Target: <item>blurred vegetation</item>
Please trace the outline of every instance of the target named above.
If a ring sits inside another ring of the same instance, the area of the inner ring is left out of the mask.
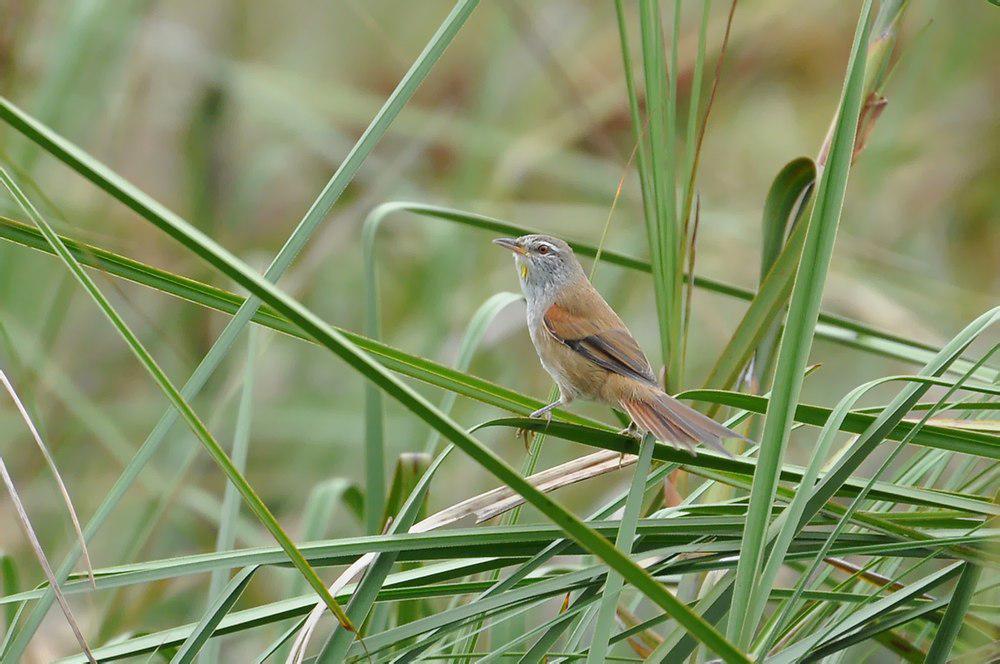
[[[0,0],[0,94],[93,155],[256,268],[263,270],[452,5],[448,2],[192,2],[188,0]],[[370,210],[388,200],[420,201],[486,214],[591,244],[600,242],[621,176],[628,174],[607,231],[606,248],[647,256],[641,197],[630,156],[634,143],[612,3],[502,0],[478,7],[280,285],[328,322],[358,332],[365,326],[362,225]],[[852,174],[823,303],[825,310],[938,347],[998,300],[1000,287],[1000,125],[998,121],[1000,12],[984,1],[910,0],[885,94],[888,102]],[[701,157],[696,273],[750,288],[757,287],[763,200],[776,173],[795,156],[815,156],[835,110],[857,15],[855,3],[817,2],[805,7],[769,0],[739,4]],[[54,454],[81,517],[92,513],[168,403],[91,302],[51,257],[0,242],[0,359]],[[365,522],[342,501],[319,517],[305,513],[311,492],[334,481],[364,483],[364,380],[322,349],[281,334],[263,332],[257,347],[247,478],[296,541],[362,534]],[[451,365],[473,312],[492,294],[517,289],[509,257],[489,245],[490,233],[401,213],[386,219],[377,239],[382,338],[392,346]],[[97,567],[214,550],[225,479],[179,425],[89,549]],[[229,290],[239,287],[7,126],[0,128],[0,157],[60,233]],[[182,384],[220,332],[228,317],[94,271],[94,277],[175,383]],[[94,644],[118,634],[153,631],[199,619],[206,601],[204,576],[191,576],[73,599],[74,610]],[[74,541],[63,504],[15,409],[0,407],[0,449],[50,559],[59,561]],[[498,313],[468,371],[540,400],[551,388],[524,331],[522,304]],[[878,377],[916,371],[911,365],[818,340],[809,361],[822,366],[805,380],[802,401],[832,407],[852,387]],[[745,307],[745,303],[696,289],[683,388],[700,387]],[[651,281],[610,264],[600,264],[594,281],[660,367]],[[227,449],[233,438],[247,357],[234,351],[192,405]],[[457,452],[446,461],[448,479],[429,488],[430,512],[496,485],[473,461]],[[386,458],[424,450],[430,429],[394,402],[386,402]],[[0,553],[11,553],[26,589],[42,580],[9,502],[0,501]],[[560,490],[559,502],[588,515],[630,481],[623,471]],[[679,48],[678,110],[685,122],[701,12],[685,1]],[[48,661],[77,647],[54,610],[33,642],[32,660]],[[250,585],[239,606],[277,600],[287,592],[293,572],[265,571]],[[223,640],[226,661],[248,661],[277,636],[270,632]],[[492,428],[476,435],[518,468],[525,448],[509,429]],[[711,80],[729,5],[715,2],[707,22],[706,77]],[[499,415],[499,409],[459,398],[452,414],[467,427]],[[549,438],[538,464],[545,468],[581,455],[580,447]],[[245,519],[234,533],[237,547],[271,545],[267,531]],[[787,462],[809,463],[813,439],[793,432]],[[0,195],[0,216],[25,219],[12,199]],[[611,423],[607,409],[582,404],[573,411]],[[861,405],[883,404],[892,392],[879,387]],[[441,391],[412,382],[437,404]],[[147,512],[152,497],[163,501],[155,519]],[[529,506],[520,521],[540,520]]]

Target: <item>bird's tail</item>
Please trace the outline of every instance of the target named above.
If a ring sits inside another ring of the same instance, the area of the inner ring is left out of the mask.
[[[684,447],[693,454],[696,443],[703,443],[727,455],[732,456],[721,444],[721,439],[736,438],[748,440],[743,436],[731,430],[664,393],[660,392],[644,398],[626,399],[621,402],[622,408],[632,417],[635,424],[661,441]]]

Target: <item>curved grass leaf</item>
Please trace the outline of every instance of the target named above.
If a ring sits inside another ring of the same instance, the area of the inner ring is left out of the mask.
[[[765,237],[762,260],[762,279],[756,294],[732,334],[705,381],[705,387],[709,389],[726,389],[735,383],[740,372],[771,331],[789,298],[805,235],[806,224],[798,224],[782,247],[785,224],[790,217],[796,204],[815,180],[816,168],[813,160],[803,157],[789,162],[779,173],[772,184],[765,203],[764,218]],[[757,354],[757,367],[760,371],[768,361],[764,354]],[[708,412],[712,413],[717,409],[711,408]]]
[[[366,526],[369,533],[379,532],[385,489],[384,411],[381,392],[373,385],[367,384],[365,390],[365,472],[367,492],[369,496]],[[395,211],[395,207],[380,205],[370,212],[362,225],[362,246],[365,275],[365,335],[374,340],[381,340],[381,324],[376,242],[383,221]],[[461,344],[455,368],[465,372],[474,352],[492,319],[500,310],[521,296],[508,293],[500,293],[488,299],[472,317]],[[446,414],[450,413],[456,397],[455,393],[448,393],[442,401],[439,408]],[[428,454],[434,454],[439,437],[433,430],[425,447]]]

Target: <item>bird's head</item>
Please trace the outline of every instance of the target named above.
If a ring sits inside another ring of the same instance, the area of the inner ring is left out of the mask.
[[[561,287],[578,279],[584,271],[569,245],[564,241],[555,237],[541,234],[532,234],[514,238],[500,238],[493,240],[494,244],[510,250],[513,254],[523,290],[527,296],[556,291]]]

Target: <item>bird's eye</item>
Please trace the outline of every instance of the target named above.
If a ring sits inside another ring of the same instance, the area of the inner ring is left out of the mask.
[[[550,249],[549,245],[543,244],[538,247],[537,252],[542,255],[546,255],[546,254],[550,253]]]

